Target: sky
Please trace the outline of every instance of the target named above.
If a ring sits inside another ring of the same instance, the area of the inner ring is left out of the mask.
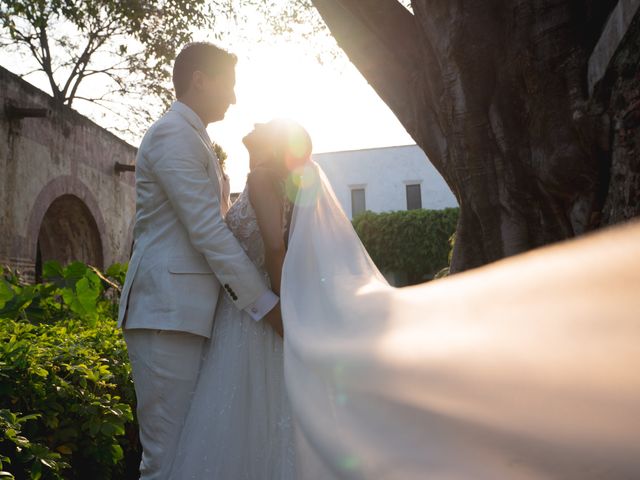
[[[410,144],[415,143],[389,109],[345,56],[325,56],[321,64],[317,59],[317,42],[312,45],[301,39],[294,40],[281,37],[263,38],[254,42],[246,35],[229,36],[215,42],[237,54],[236,87],[237,104],[231,106],[224,120],[208,126],[209,136],[228,153],[226,168],[231,180],[232,191],[242,191],[248,171],[248,155],[241,142],[243,136],[247,134],[256,122],[263,122],[278,117],[288,117],[301,123],[311,134],[315,153]],[[0,51],[0,64],[17,74],[25,72],[24,59],[14,54]],[[25,78],[49,94],[48,84],[42,76],[32,75]],[[73,107],[85,114],[90,114],[92,106],[76,102]],[[197,40],[207,39],[200,35]]]

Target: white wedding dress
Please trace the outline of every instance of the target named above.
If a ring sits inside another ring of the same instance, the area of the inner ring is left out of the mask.
[[[170,479],[176,480],[295,480],[295,457],[290,409],[284,384],[282,340],[266,322],[253,320],[248,314],[237,309],[226,295],[221,295],[217,308],[212,336],[205,351],[200,375],[189,413],[183,429]],[[247,186],[228,212],[226,218],[227,224],[256,266],[264,271],[264,248],[254,212],[250,203]]]

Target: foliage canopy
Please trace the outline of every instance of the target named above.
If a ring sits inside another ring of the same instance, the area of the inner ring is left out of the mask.
[[[110,117],[120,117],[119,125],[134,125],[141,122],[145,125],[158,113],[159,103],[150,100],[157,99],[166,107],[172,99],[170,66],[178,48],[191,41],[194,30],[213,29],[217,3],[204,0],[136,0],[122,2],[111,0],[1,0],[0,5],[0,24],[6,37],[3,48],[13,47],[35,59],[36,69],[29,73],[41,72],[46,74],[55,102],[69,106],[80,100],[98,105]]]

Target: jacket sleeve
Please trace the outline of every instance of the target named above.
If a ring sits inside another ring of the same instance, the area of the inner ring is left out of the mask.
[[[199,151],[197,143],[191,145],[187,138],[184,143],[156,141],[159,150],[153,153],[156,160],[150,167],[158,182],[166,194],[179,220],[187,231],[193,247],[205,257],[210,267],[239,309],[244,309],[262,296],[268,289],[264,278],[248,257],[222,218],[219,197],[219,186],[207,173],[207,155]]]

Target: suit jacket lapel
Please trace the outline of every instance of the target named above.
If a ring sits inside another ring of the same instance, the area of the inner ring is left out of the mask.
[[[221,204],[224,213],[228,210],[227,199],[222,196],[223,189],[224,175],[222,171],[211,141],[204,125],[196,113],[185,104],[179,101],[172,103],[171,110],[175,111],[186,120],[189,124],[196,132],[203,143],[208,154],[210,164],[219,186],[218,193]]]
[[[229,200],[224,193],[225,190],[224,185],[225,180],[224,177],[224,173],[221,168],[217,154],[216,154],[211,141],[207,135],[205,143],[210,154],[210,161],[212,162],[214,171],[219,183],[219,196],[221,207],[222,214],[225,216],[230,206],[229,204]]]

